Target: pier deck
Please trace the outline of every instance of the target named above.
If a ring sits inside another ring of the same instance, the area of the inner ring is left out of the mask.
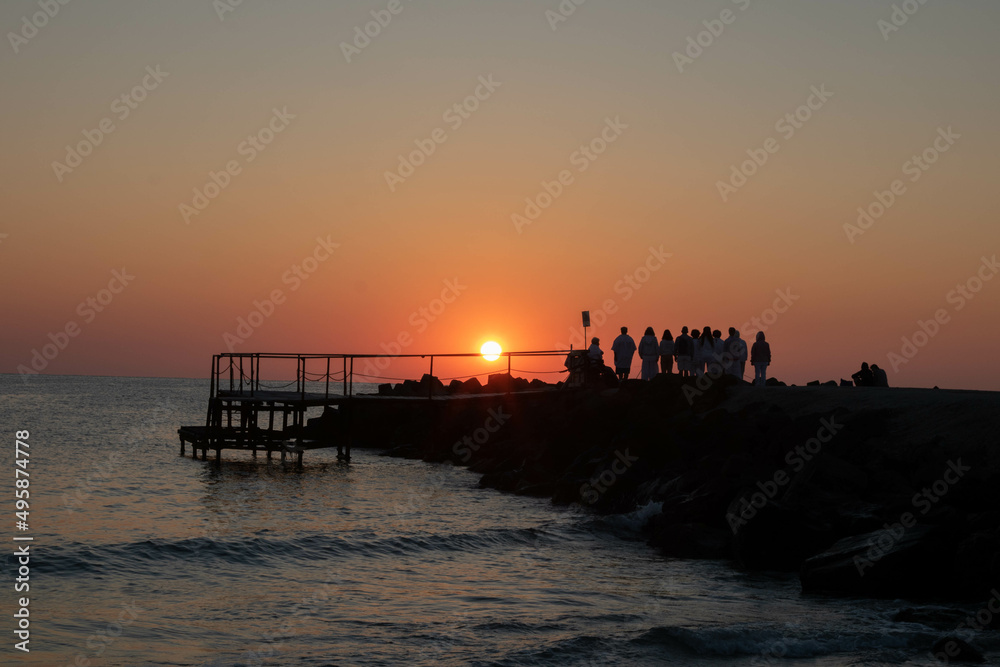
[[[383,396],[371,394],[354,394],[354,359],[393,357],[429,358],[431,375],[435,357],[477,357],[482,355],[472,354],[419,355],[325,355],[242,353],[213,355],[210,395],[205,425],[180,426],[178,433],[182,457],[190,444],[192,457],[207,460],[209,450],[215,450],[215,460],[220,462],[222,450],[227,449],[266,453],[268,460],[277,452],[284,461],[289,454],[295,454],[300,465],[304,450],[337,447],[339,458],[349,460],[351,448],[351,406],[363,402],[428,402],[460,400],[491,394],[443,395],[430,390],[426,396]],[[296,361],[296,380],[285,385],[294,389],[273,389],[261,384],[260,364],[262,360]],[[319,407],[338,411],[340,426],[335,433],[319,438],[307,427],[306,409]],[[505,353],[509,375],[511,357],[562,356],[566,351]],[[309,373],[306,364],[319,365],[325,370]],[[339,361],[342,371],[332,370]]]

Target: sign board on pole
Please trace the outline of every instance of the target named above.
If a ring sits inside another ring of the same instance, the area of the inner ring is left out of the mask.
[[[590,319],[590,311],[583,311],[582,313],[583,327],[587,327],[591,326]]]

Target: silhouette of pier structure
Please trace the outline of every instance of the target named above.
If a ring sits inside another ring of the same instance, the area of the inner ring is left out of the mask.
[[[354,378],[389,379],[354,371],[357,360],[394,359],[428,359],[430,377],[434,379],[434,359],[476,358],[484,355],[475,353],[429,354],[292,354],[270,353],[223,353],[213,355],[210,390],[205,425],[181,426],[178,430],[181,457],[190,444],[192,457],[207,460],[209,451],[214,449],[216,461],[221,461],[222,451],[227,449],[249,451],[255,459],[259,452],[265,452],[268,460],[277,452],[283,462],[289,455],[295,455],[300,466],[305,450],[337,447],[339,459],[350,460],[353,423],[351,407],[359,402],[426,401],[461,400],[466,396],[436,394],[430,382],[426,396],[394,396],[354,393]],[[338,410],[336,433],[318,433],[307,427],[307,409],[319,407]],[[261,361],[295,365],[295,379],[282,384],[262,379]],[[507,358],[507,376],[511,378],[511,362],[513,358],[565,356],[569,351],[532,351],[528,352],[503,352],[498,356]],[[513,382],[508,382],[506,393],[512,391]]]

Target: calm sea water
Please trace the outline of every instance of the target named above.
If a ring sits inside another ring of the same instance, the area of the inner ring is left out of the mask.
[[[177,426],[204,422],[208,384],[197,380],[64,377],[36,377],[29,384],[11,375],[0,376],[0,421],[4,426],[8,469],[12,466],[15,428],[31,430],[31,654],[13,652],[14,566],[6,557],[2,600],[6,629],[0,661],[52,665],[663,665],[836,665],[853,664],[932,665],[925,649],[941,634],[923,626],[889,621],[904,603],[802,597],[795,577],[740,574],[721,563],[667,560],[645,545],[636,531],[653,507],[610,518],[477,488],[478,476],[459,468],[389,458],[358,450],[351,464],[338,463],[328,451],[306,452],[304,470],[228,451],[221,466],[179,457]],[[13,534],[13,493],[3,492],[9,511],[8,545]]]

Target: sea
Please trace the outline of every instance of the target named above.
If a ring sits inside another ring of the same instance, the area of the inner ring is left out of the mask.
[[[669,559],[647,545],[640,529],[657,508],[656,504],[611,517],[478,487],[479,476],[462,468],[382,456],[379,451],[355,449],[350,463],[338,461],[334,450],[306,451],[303,467],[227,450],[220,465],[179,456],[178,426],[204,423],[209,387],[207,380],[181,379],[0,375],[0,421],[4,426],[6,475],[2,609],[4,632],[0,663],[92,667],[104,665],[209,666],[266,665],[706,665],[937,665],[928,648],[944,633],[920,624],[892,622],[893,615],[912,602],[803,595],[795,574],[742,573],[726,562]],[[16,432],[27,430],[29,498],[26,530],[16,529]],[[996,664],[1000,648],[992,632],[963,631]],[[22,599],[27,598],[28,653],[17,649]],[[26,545],[30,555],[25,575],[14,552]],[[18,576],[30,588],[15,592]]]

